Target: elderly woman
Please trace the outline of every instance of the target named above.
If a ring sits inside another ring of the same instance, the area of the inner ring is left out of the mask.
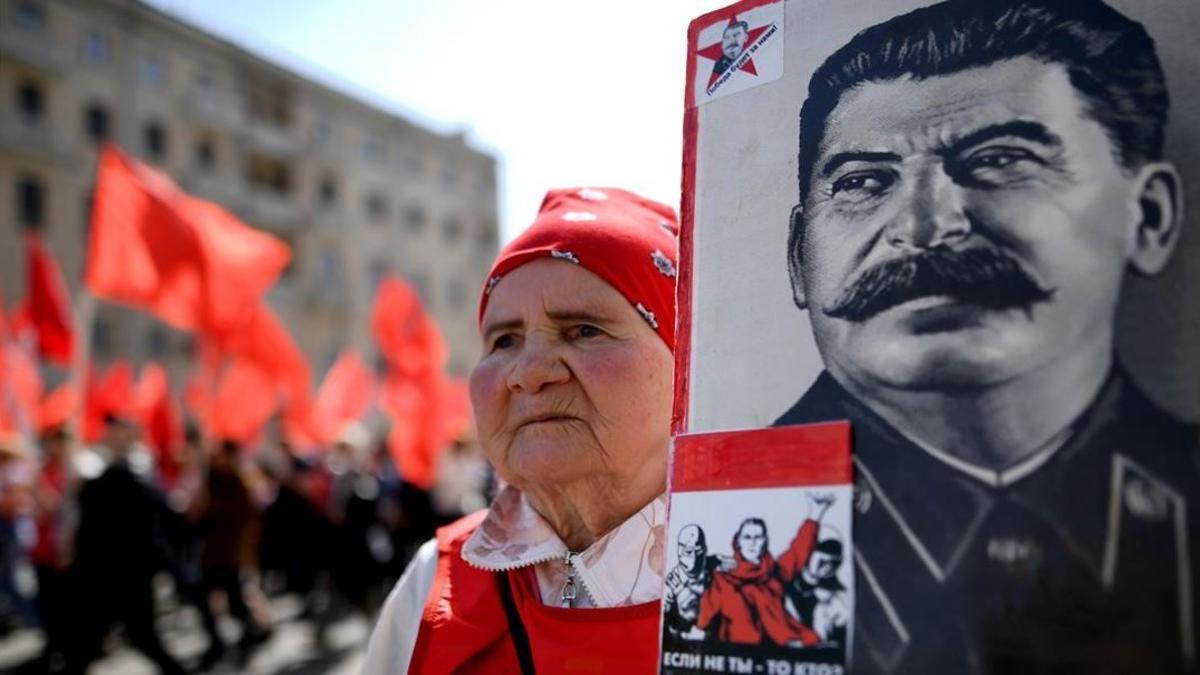
[[[364,673],[656,672],[660,596],[664,571],[665,485],[672,393],[676,229],[670,208],[621,190],[584,188],[549,192],[533,225],[498,255],[479,301],[482,356],[471,377],[471,394],[481,445],[505,485],[490,508],[440,530],[417,554],[385,605],[367,651]]]

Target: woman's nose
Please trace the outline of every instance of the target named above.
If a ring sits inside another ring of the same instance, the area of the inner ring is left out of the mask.
[[[565,382],[570,376],[570,372],[556,347],[543,340],[535,338],[527,340],[521,347],[519,354],[508,376],[508,385],[511,390],[526,393],[535,393],[550,385]]]

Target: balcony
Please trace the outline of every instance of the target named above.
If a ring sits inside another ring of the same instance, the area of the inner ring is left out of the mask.
[[[54,134],[47,118],[36,121],[24,119],[19,116],[5,116],[0,119],[0,149],[13,154],[40,159],[61,160],[69,155],[68,145],[59,137]]]
[[[304,216],[303,212],[289,196],[259,188],[251,188],[243,204],[243,212],[247,220],[251,222],[273,230],[285,231],[298,229],[302,223]]]
[[[194,87],[185,96],[184,112],[192,121],[204,126],[210,126],[229,131],[239,130],[246,121],[244,102],[234,95],[208,88]]]
[[[242,211],[246,209],[247,187],[242,181],[235,178],[210,172],[192,171],[181,184],[186,191],[196,196],[219,204],[231,211]]]
[[[70,64],[71,52],[57,43],[51,35],[44,31],[33,31],[20,28],[7,22],[0,23],[0,57],[13,60],[53,74],[61,74]]]
[[[314,279],[305,285],[304,291],[300,295],[304,308],[309,311],[338,315],[343,316],[352,312],[352,305],[350,295],[347,291],[345,284],[339,281],[331,283],[327,280],[318,281]]]
[[[299,155],[304,149],[305,143],[302,135],[296,130],[260,120],[251,119],[245,127],[245,139],[252,150],[260,151],[264,154],[291,159]]]
[[[323,207],[319,206],[314,209],[313,216],[313,223],[318,228],[329,231],[343,231],[352,225],[352,221],[347,209],[340,207],[333,206]]]

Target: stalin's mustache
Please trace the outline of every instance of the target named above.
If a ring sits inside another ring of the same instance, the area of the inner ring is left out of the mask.
[[[998,310],[1029,307],[1035,303],[1047,301],[1053,297],[1054,290],[1044,288],[1013,259],[992,249],[980,248],[961,250],[939,248],[881,263],[864,272],[843,290],[840,296],[822,310],[828,316],[854,322],[863,322],[886,310],[903,303],[924,297],[943,296],[981,307]]]

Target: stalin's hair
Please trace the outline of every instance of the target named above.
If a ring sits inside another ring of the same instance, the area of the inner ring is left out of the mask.
[[[903,77],[921,79],[950,74],[1024,56],[1065,66],[1073,87],[1083,96],[1089,113],[1108,133],[1119,162],[1130,170],[1161,159],[1169,101],[1165,80],[1153,40],[1142,26],[1098,0],[951,0],[911,12],[863,30],[831,56],[816,70],[809,83],[809,93],[800,111],[798,178],[801,205],[805,204],[829,115],[836,108],[843,93],[865,82],[894,80]]]
[[[732,29],[740,27],[744,31],[748,33],[749,31],[749,25],[747,21],[741,20],[737,20],[730,24],[726,25],[722,32],[723,34],[728,31]]]

